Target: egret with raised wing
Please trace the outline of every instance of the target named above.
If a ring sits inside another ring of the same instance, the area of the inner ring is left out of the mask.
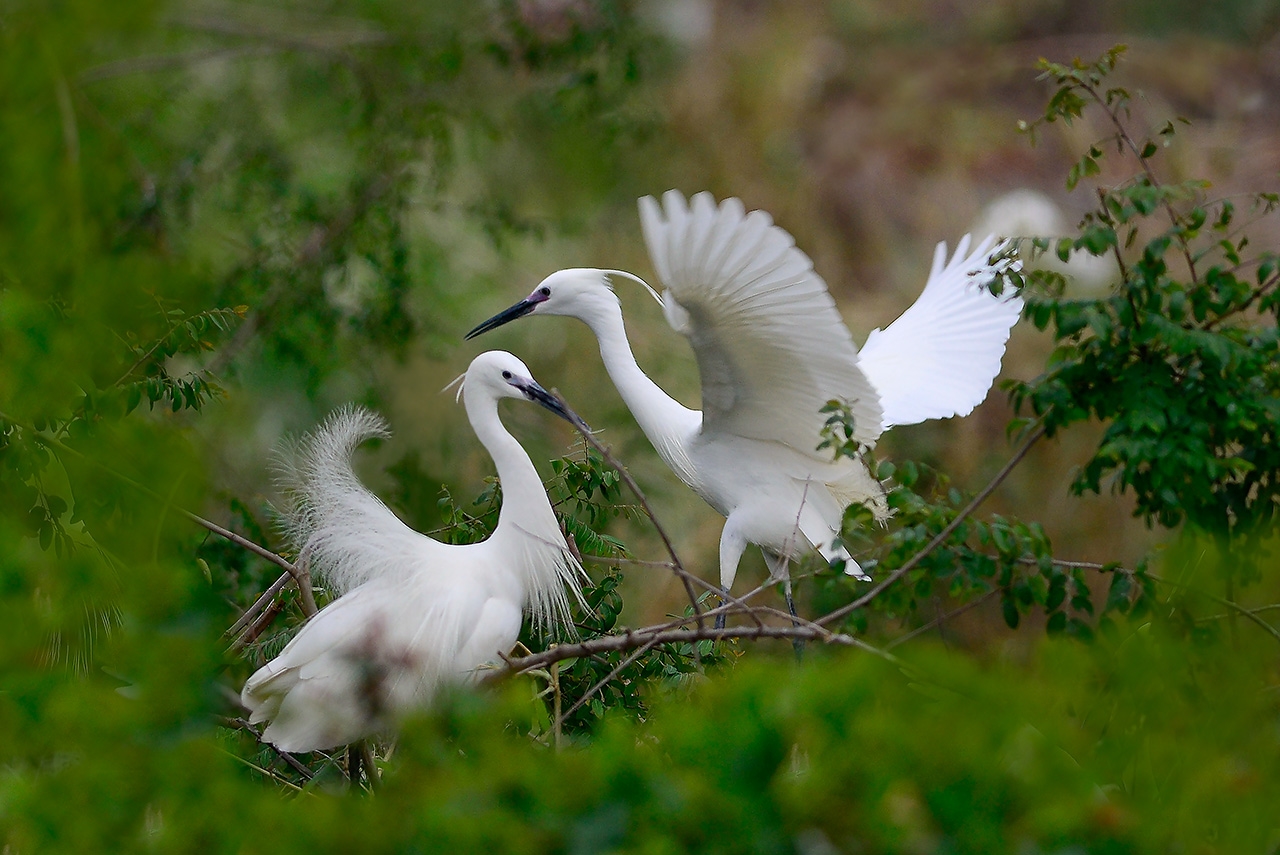
[[[356,478],[349,459],[357,446],[367,438],[388,436],[386,422],[368,410],[350,406],[332,415],[313,436],[306,437],[281,469],[289,503],[285,510],[286,525],[300,558],[342,595],[313,617],[278,655],[250,677],[240,695],[253,723],[270,722],[261,737],[284,751],[307,751],[340,746],[385,728],[405,713],[425,707],[443,684],[471,682],[481,666],[496,660],[516,643],[525,610],[538,622],[568,619],[569,595],[579,599],[583,572],[569,550],[539,476],[525,451],[499,420],[497,405],[501,398],[520,398],[538,403],[583,429],[582,421],[534,381],[524,364],[509,353],[494,351],[477,356],[461,380],[461,393],[471,425],[496,465],[503,498],[496,530],[485,541],[469,545],[447,545],[410,529]]]
[[[830,561],[844,559],[846,572],[868,579],[838,539],[844,507],[855,501],[867,503],[881,521],[887,516],[883,487],[870,474],[865,463],[819,451],[824,405],[833,398],[848,403],[855,418],[856,440],[871,446],[887,427],[967,414],[986,397],[1023,304],[1015,295],[996,296],[983,288],[1015,261],[993,237],[972,248],[966,235],[949,261],[944,243],[938,245],[923,293],[892,325],[872,332],[859,353],[824,282],[791,237],[763,211],[746,212],[738,198],[717,204],[707,192],[688,201],[677,191],[667,191],[661,206],[650,196],[639,200],[641,225],[652,264],[666,290],[658,300],[669,323],[692,344],[702,384],[702,412],[688,408],[665,393],[638,366],[628,342],[619,301],[610,284],[611,275],[643,281],[623,271],[577,268],[553,272],[525,299],[472,329],[468,339],[526,315],[565,315],[583,320],[594,332],[607,371],[648,439],[677,476],[726,518],[720,542],[720,583],[728,592],[747,543],[760,545],[773,579],[781,580],[793,615],[788,566],[806,541]]]

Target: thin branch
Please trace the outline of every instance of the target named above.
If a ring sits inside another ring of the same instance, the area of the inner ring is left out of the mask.
[[[298,760],[291,754],[280,749],[271,743],[262,741],[259,733],[248,721],[241,717],[223,717],[220,722],[226,727],[244,730],[254,737],[259,743],[266,746],[306,780],[310,781],[313,777],[312,771]]]
[[[1135,142],[1115,111],[1106,102],[1105,98],[1092,85],[1082,83],[1081,85],[1102,109],[1116,129],[1116,138],[1125,144],[1138,162],[1145,176],[1154,188],[1160,185],[1149,164],[1148,159],[1143,157]],[[1194,261],[1185,235],[1179,230],[1182,222],[1171,204],[1166,198],[1162,205],[1169,217],[1188,267],[1188,272],[1193,284],[1200,284]]]
[[[200,50],[177,54],[142,56],[101,64],[87,69],[77,77],[78,84],[86,84],[141,73],[155,73],[221,59],[228,59],[244,56],[266,55],[279,52],[282,47],[269,45],[251,45]]]
[[[299,586],[304,611],[310,618],[317,610],[310,584],[310,576],[305,567],[297,567],[281,556],[221,526],[182,508],[176,508],[178,513],[191,521],[286,570]],[[41,433],[0,413],[0,417],[29,431],[35,441],[71,455],[96,467],[167,507],[171,504],[165,497],[135,480],[65,444],[54,438]]]
[[[612,467],[635,496],[661,539],[670,557],[673,571],[681,581],[700,627],[703,625],[702,612],[690,579],[694,578],[685,569],[665,529],[659,521],[643,492],[623,465],[613,456],[611,452],[596,439],[588,429],[578,431],[585,441]],[[568,410],[568,405],[555,389],[550,393]]]
[[[1146,575],[1157,582],[1204,597],[1226,607],[1236,614],[1249,620],[1254,623],[1278,641],[1280,641],[1280,630],[1261,618],[1255,611],[1240,605],[1233,601],[1184,584],[1168,580],[1148,572]]]
[[[563,713],[559,713],[560,697],[558,692],[556,696],[556,702],[557,710],[555,722],[555,729],[557,740],[557,749],[559,746],[561,729],[565,721],[601,689],[615,678],[657,643],[651,640],[637,648],[633,651],[606,675],[589,688]]]
[[[946,621],[972,609],[985,602],[999,593],[999,589],[992,589],[976,599],[965,604],[948,613],[943,614],[928,623],[914,629],[907,633],[892,640],[886,644],[886,649],[891,649],[931,630],[936,627],[940,628]]]
[[[258,598],[223,635],[230,636],[235,636],[257,618],[258,614],[268,606],[293,577],[292,573],[286,571]]]
[[[589,656],[599,653],[632,650],[638,646],[693,642],[707,640],[720,641],[734,639],[750,640],[767,639],[798,639],[863,647],[863,643],[847,635],[830,632],[823,627],[801,626],[749,626],[717,628],[704,625],[695,629],[631,630],[618,634],[600,637],[573,644],[560,645],[526,657],[506,659],[508,668],[491,673],[490,680],[525,673],[567,659]]]
[[[1158,583],[1204,597],[1229,609],[1233,613],[1252,621],[1280,642],[1280,630],[1261,618],[1259,612],[1280,608],[1280,604],[1271,605],[1250,609],[1233,601],[1183,583],[1167,579],[1148,571],[1144,575]],[[1101,571],[1108,568],[1132,574],[1134,571],[1115,565],[1106,565],[1094,562],[1068,561],[1053,559],[1055,565],[1069,568]],[[1026,563],[1034,563],[1034,559],[1021,559]]]
[[[1246,610],[1252,613],[1260,615],[1262,613],[1271,611],[1280,610],[1280,604],[1271,604]],[[1208,622],[1226,619],[1231,615],[1223,614],[1213,615],[1197,618],[1195,622]]]
[[[235,640],[226,652],[231,655],[237,655],[250,644],[257,640],[270,624],[284,611],[285,605],[284,600],[276,599],[270,602],[270,606],[262,611],[261,615],[239,636]],[[285,580],[291,578],[286,575]]]
[[[816,624],[825,625],[842,618],[871,602],[883,591],[913,569],[950,537],[957,527],[981,505],[1023,459],[1033,445],[1045,435],[1046,429],[1042,423],[1028,437],[1022,446],[982,490],[924,547],[901,566],[863,595],[851,603],[817,619]]]

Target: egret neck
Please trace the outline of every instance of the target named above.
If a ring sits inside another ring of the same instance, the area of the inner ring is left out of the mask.
[[[628,340],[620,304],[614,294],[612,300],[595,302],[578,316],[595,334],[606,370],[641,429],[662,458],[686,484],[693,486],[698,482],[689,454],[691,444],[702,423],[701,411],[688,408],[669,395],[646,375],[638,365]]]

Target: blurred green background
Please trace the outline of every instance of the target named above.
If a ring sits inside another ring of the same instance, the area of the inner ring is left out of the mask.
[[[614,723],[588,758],[533,753],[516,739],[480,745],[528,706],[526,686],[490,704],[467,698],[413,732],[388,796],[369,802],[283,797],[245,767],[212,719],[248,668],[221,653],[219,634],[276,573],[181,518],[185,508],[275,547],[268,462],[274,445],[352,400],[384,412],[396,436],[358,457],[365,481],[420,531],[439,527],[441,484],[461,503],[479,493],[492,469],[445,386],[484,347],[511,349],[598,429],[647,490],[688,564],[711,578],[721,520],[658,462],[606,377],[587,328],[564,318],[522,323],[466,344],[461,335],[563,266],[618,267],[653,280],[640,237],[634,199],[672,187],[735,197],[770,212],[816,261],[857,341],[896,318],[923,286],[934,244],[974,230],[1065,235],[1095,199],[1063,189],[1064,172],[1107,128],[1094,119],[1042,129],[1033,148],[1016,124],[1040,115],[1049,89],[1034,72],[1036,58],[1094,57],[1120,41],[1131,45],[1117,82],[1138,91],[1135,125],[1191,119],[1160,162],[1167,182],[1206,177],[1221,195],[1280,187],[1280,4],[1273,2],[845,2],[506,0],[483,2],[0,2],[0,415],[11,425],[75,424],[57,461],[9,445],[4,460],[0,555],[4,662],[0,706],[0,836],[5,851],[249,851],[314,847],[427,851],[445,844],[551,851],[838,851],[965,852],[1239,851],[1278,843],[1263,807],[1276,791],[1275,648],[1243,643],[1190,665],[1155,639],[1067,649],[1005,626],[994,603],[949,622],[944,640],[967,654],[922,653],[932,681],[975,686],[967,705],[890,667],[817,654],[797,670],[786,646],[746,650],[762,659],[659,727],[671,753],[646,757],[629,725]],[[1042,444],[991,500],[991,509],[1042,522],[1062,558],[1132,564],[1172,537],[1134,520],[1126,497],[1069,497],[1068,484],[1098,438],[1087,427]],[[974,491],[1009,457],[1008,406],[998,390],[970,418],[892,430],[877,452],[927,462]],[[618,284],[639,364],[668,391],[697,406],[694,360],[639,286]],[[535,408],[510,407],[502,415],[545,474],[574,438]],[[638,626],[680,606],[681,589],[665,574],[628,570],[625,621]],[[1016,328],[1003,376],[1033,378],[1053,346],[1045,335]],[[1162,552],[1168,575],[1210,573],[1213,559],[1186,542]],[[661,556],[647,527],[622,519],[610,530],[643,559]],[[1107,265],[1076,267],[1081,294],[1107,287]],[[1274,217],[1250,227],[1256,245],[1280,245]],[[1256,605],[1280,595],[1273,572],[1247,596]],[[972,757],[928,750],[952,737],[970,746]],[[1181,688],[1189,681],[1214,702],[1197,708]],[[824,696],[828,682],[850,692],[845,707]],[[743,578],[761,580],[764,564],[753,554]],[[1105,792],[1132,798],[1110,814]]]

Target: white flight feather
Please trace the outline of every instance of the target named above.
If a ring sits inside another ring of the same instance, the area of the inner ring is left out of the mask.
[[[886,427],[968,414],[984,400],[999,369],[1010,330],[1020,316],[1023,303],[1015,294],[997,297],[984,289],[1002,272],[1019,269],[1019,262],[1009,257],[1010,244],[988,237],[969,253],[969,235],[962,237],[948,263],[945,242],[937,245],[929,278],[919,298],[885,330],[873,329],[859,353],[863,370],[878,391]]]

